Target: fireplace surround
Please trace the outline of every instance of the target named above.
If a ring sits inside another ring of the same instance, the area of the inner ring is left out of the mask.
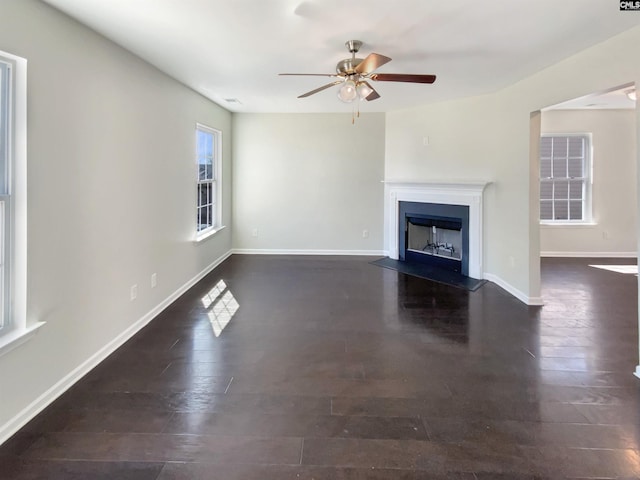
[[[401,182],[385,182],[385,243],[389,257],[396,260],[404,260],[400,255],[402,250],[400,228],[404,229],[405,218],[403,213],[401,219],[401,204],[408,202],[412,204],[433,204],[445,209],[442,215],[435,214],[432,216],[449,217],[456,217],[445,212],[451,212],[450,208],[458,206],[465,207],[468,212],[468,247],[466,251],[466,273],[462,271],[462,263],[460,271],[467,276],[478,279],[483,279],[483,249],[482,245],[483,233],[482,211],[484,189],[489,182],[457,183],[432,182],[423,183]],[[444,241],[439,243],[449,244],[453,241]],[[406,248],[403,254],[406,258]]]

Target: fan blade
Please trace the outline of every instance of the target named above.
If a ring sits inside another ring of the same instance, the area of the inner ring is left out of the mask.
[[[321,76],[336,77],[341,76],[343,75],[335,74],[318,74],[298,73],[280,73],[277,75],[282,76]]]
[[[343,82],[344,81],[341,80],[333,82],[330,83],[313,90],[303,94],[297,97],[298,98],[304,98],[312,95],[326,89]]]
[[[436,79],[435,75],[407,74],[380,73],[381,74],[373,74],[369,77],[371,80],[378,81],[407,82],[412,83],[425,83],[430,84],[434,83]]]
[[[380,96],[377,92],[368,82],[364,81],[361,83],[363,83],[373,91],[365,98],[367,101],[371,101],[380,98]]]
[[[371,53],[355,68],[355,72],[359,74],[366,74],[371,72],[375,70],[381,66],[391,61],[391,58],[375,53]]]

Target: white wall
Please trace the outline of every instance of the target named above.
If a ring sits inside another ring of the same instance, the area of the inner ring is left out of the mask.
[[[63,388],[110,343],[231,249],[231,228],[197,245],[192,242],[195,225],[195,123],[200,122],[222,130],[224,146],[224,218],[230,222],[231,114],[164,75],[132,55],[44,4],[31,0],[2,0],[0,19],[0,49],[28,59],[28,320],[48,322],[33,339],[0,357],[0,442]],[[131,303],[129,295],[131,285],[138,284],[138,299]],[[159,281],[156,289],[150,289],[150,275],[155,272]]]
[[[528,212],[528,160],[529,116],[528,112],[520,118],[512,115],[507,104],[496,94],[441,103],[387,114],[386,170],[385,177],[390,181],[424,182],[435,181],[492,181],[485,190],[483,220],[483,261],[485,272],[497,275],[515,287],[513,292],[522,298],[529,297],[526,249],[523,243],[528,236],[528,217],[520,212]],[[523,151],[515,151],[516,139],[527,148]],[[423,136],[429,136],[429,145],[424,147]]]
[[[489,180],[493,182],[486,191],[484,206],[484,261],[486,273],[522,299],[535,303],[540,301],[539,274],[539,227],[536,216],[530,216],[530,208],[537,208],[537,204],[529,200],[529,191],[535,193],[538,180],[530,174],[530,115],[544,107],[586,94],[637,81],[640,77],[640,53],[628,46],[640,43],[640,28],[635,28],[563,61],[494,94],[423,106],[388,114],[386,125],[386,178],[390,180],[419,182],[452,178],[458,180]],[[429,136],[431,142],[427,148],[422,145],[423,136]]]
[[[593,151],[593,220],[596,225],[590,226],[551,226],[541,225],[541,255],[572,256],[610,256],[635,254],[637,245],[636,168],[636,115],[634,110],[550,110],[542,113],[542,133],[592,133]]]
[[[324,253],[373,253],[382,251],[384,143],[384,114],[362,114],[352,126],[350,114],[233,114],[234,150],[233,156],[234,176],[233,188],[234,248],[243,251],[279,250]],[[363,230],[368,230],[369,238],[363,238]],[[258,236],[252,236],[254,229],[258,229]]]

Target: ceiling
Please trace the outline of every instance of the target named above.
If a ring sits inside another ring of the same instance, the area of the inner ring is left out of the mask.
[[[636,105],[636,101],[630,98],[628,94],[635,91],[634,84],[629,84],[624,86],[601,92],[596,92],[560,103],[541,110],[574,110],[578,109],[599,110],[622,109],[635,109]]]
[[[372,83],[382,98],[359,104],[362,112],[382,112],[433,102],[494,92],[579,51],[640,24],[640,12],[619,12],[618,2],[598,0],[538,0],[532,1],[496,0],[468,1],[454,0],[78,0],[44,0],[154,65],[232,112],[351,112],[353,106],[338,101],[334,87],[302,100],[296,96],[334,80],[327,77],[281,77],[277,73],[333,73],[337,62],[350,56],[344,44],[347,40],[356,39],[364,42],[358,58],[374,52],[391,57],[393,61],[379,68],[380,73],[437,74],[434,85],[384,82]]]

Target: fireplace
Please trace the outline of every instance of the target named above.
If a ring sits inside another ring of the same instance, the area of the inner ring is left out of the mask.
[[[398,233],[399,259],[404,261],[423,263],[468,275],[468,221],[469,215],[467,206],[401,201],[399,205],[399,229]]]
[[[483,279],[482,254],[482,197],[486,183],[413,183],[385,182],[385,247],[389,257],[398,260],[423,262],[440,265],[476,279]]]

